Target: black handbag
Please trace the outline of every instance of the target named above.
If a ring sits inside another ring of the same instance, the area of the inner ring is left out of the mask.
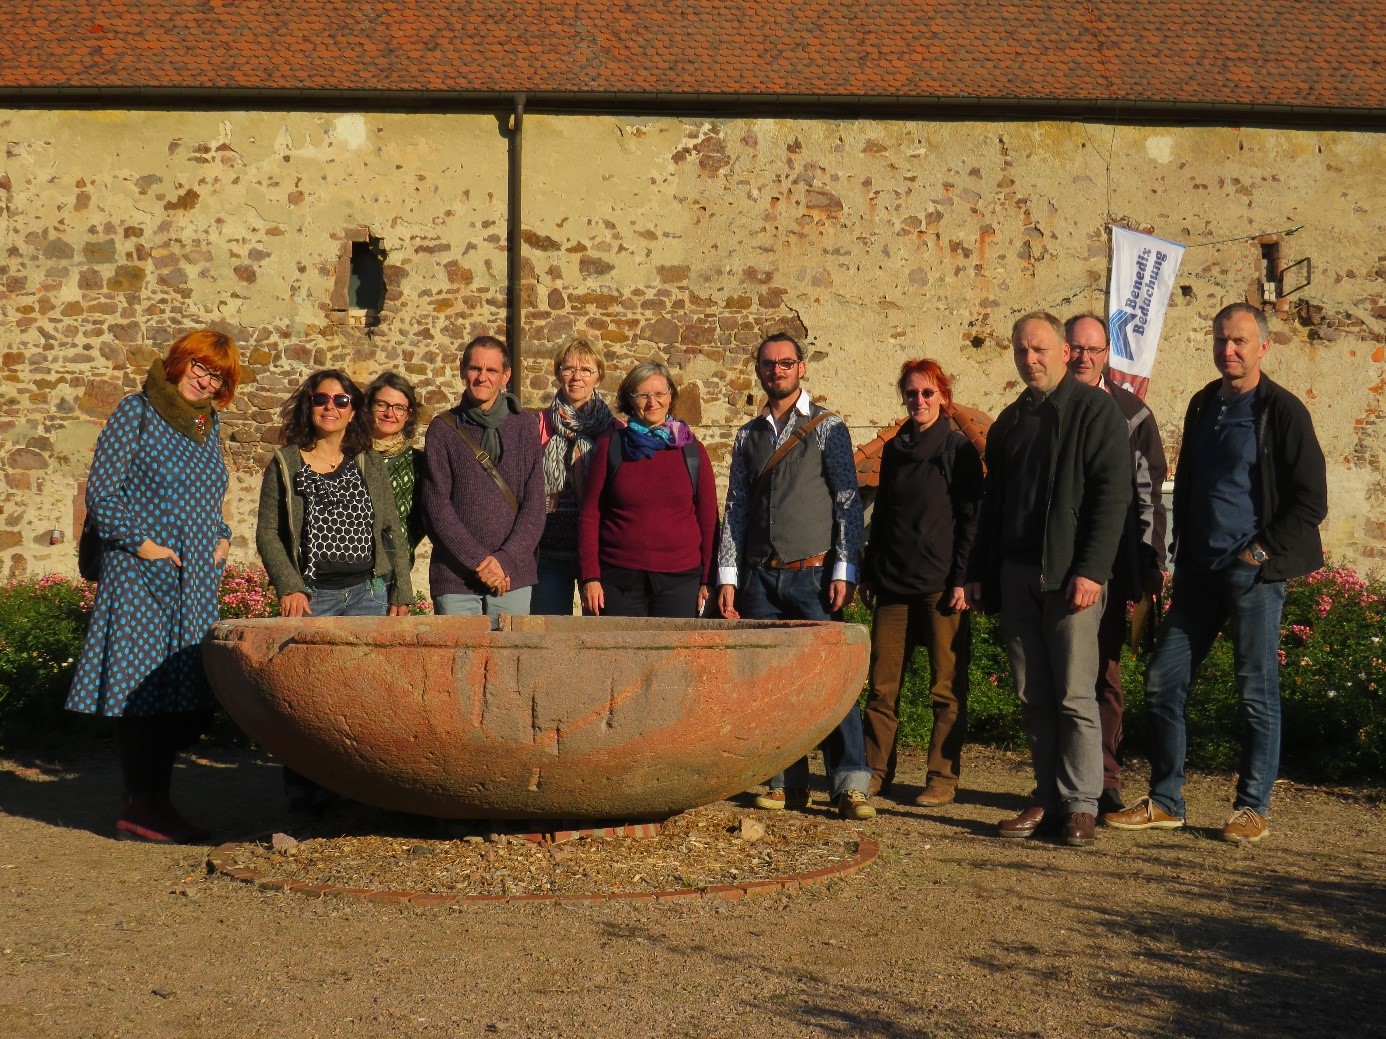
[[[86,581],[96,582],[100,580],[102,546],[94,518],[89,513],[84,521],[77,545],[78,573]]]

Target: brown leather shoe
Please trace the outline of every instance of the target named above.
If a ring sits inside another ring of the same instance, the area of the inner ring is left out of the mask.
[[[1176,829],[1184,826],[1184,819],[1168,814],[1147,796],[1133,806],[1118,812],[1111,812],[1104,815],[1104,824],[1115,829],[1130,830],[1141,830],[1154,828],[1165,829]]]
[[[1028,838],[1047,829],[1053,829],[1054,822],[1040,806],[1029,806],[1016,817],[1001,821],[998,825],[998,836],[1009,838]]]
[[[1096,816],[1090,813],[1079,812],[1069,814],[1065,821],[1062,837],[1065,844],[1075,847],[1086,847],[1094,844],[1096,827]]]
[[[951,803],[955,798],[957,791],[953,788],[930,782],[914,799],[914,805],[922,807],[937,807]]]

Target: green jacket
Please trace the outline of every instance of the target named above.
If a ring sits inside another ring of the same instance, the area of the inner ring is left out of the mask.
[[[1047,502],[1040,578],[1045,591],[1061,591],[1071,576],[1080,576],[1102,584],[1110,580],[1131,497],[1132,472],[1126,422],[1116,402],[1105,391],[1084,385],[1067,373],[1049,397],[1060,413],[1045,497]],[[991,613],[1000,609],[1001,525],[999,513],[1003,488],[1012,476],[1007,470],[1007,442],[1017,423],[1020,400],[1003,410],[988,433],[986,452],[987,477],[977,539],[969,564],[969,582],[981,582],[984,608]]]
[[[257,549],[276,593],[281,597],[307,590],[300,568],[300,539],[304,516],[304,500],[292,487],[291,475],[303,466],[301,451],[293,445],[275,449],[275,456],[264,471],[259,501],[256,534]],[[355,462],[362,473],[372,503],[374,544],[373,576],[384,580],[389,587],[390,605],[412,605],[414,600],[410,574],[409,545],[401,525],[383,458],[372,450],[356,456]],[[290,482],[285,482],[285,472],[290,475]]]

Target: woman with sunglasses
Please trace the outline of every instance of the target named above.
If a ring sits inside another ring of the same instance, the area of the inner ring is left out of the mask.
[[[571,615],[578,578],[577,523],[587,472],[596,440],[612,425],[613,417],[599,390],[606,371],[603,357],[588,343],[580,339],[562,345],[552,358],[557,390],[552,401],[540,414],[540,432],[547,500],[545,528],[538,547],[538,582],[532,592],[531,613],[539,615]]]
[[[281,617],[406,615],[413,599],[407,544],[383,457],[370,450],[370,431],[362,393],[349,376],[338,370],[322,370],[311,375],[282,409],[281,442],[263,475],[258,514],[257,548],[280,601]]]
[[[413,445],[418,419],[417,393],[407,379],[392,371],[379,374],[366,389],[366,405],[371,424],[372,449],[384,459],[398,513],[404,524],[408,542],[410,563],[413,563],[415,550],[425,535],[422,492],[416,487],[426,468],[423,451]]]
[[[116,829],[118,838],[167,843],[197,843],[210,835],[187,821],[171,803],[169,791],[177,751],[194,741],[210,718],[213,702],[202,663],[200,642],[219,615],[217,589],[229,549],[230,532],[221,515],[228,479],[220,441],[218,408],[230,404],[241,373],[236,346],[226,335],[206,329],[177,338],[165,358],[153,362],[141,391],[120,402],[98,437],[86,491],[86,505],[100,541],[100,577],[86,637],[67,702],[69,710],[113,718],[124,788]]]
[[[921,359],[904,363],[897,384],[908,417],[882,451],[878,487],[859,589],[864,603],[874,611],[867,701],[863,716],[867,763],[872,771],[870,794],[889,793],[894,778],[899,695],[904,674],[917,646],[923,643],[929,655],[933,720],[925,787],[913,803],[932,808],[953,801],[959,780],[961,749],[965,736],[971,627],[962,585],[975,535],[982,488],[982,460],[968,438],[953,428],[947,416],[952,407],[951,381],[935,360]]]
[[[596,444],[579,518],[578,541],[584,612],[594,615],[693,618],[702,612],[708,595],[717,513],[715,480],[707,453],[686,424],[673,417],[679,395],[668,368],[655,361],[638,364],[623,380],[618,391],[618,406],[630,419],[624,426],[611,428]]]

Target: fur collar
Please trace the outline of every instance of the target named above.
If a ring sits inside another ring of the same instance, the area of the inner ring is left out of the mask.
[[[155,411],[176,430],[199,444],[204,443],[214,427],[215,421],[215,411],[210,397],[196,404],[186,400],[176,386],[165,376],[162,359],[155,359],[151,366],[143,388]]]

